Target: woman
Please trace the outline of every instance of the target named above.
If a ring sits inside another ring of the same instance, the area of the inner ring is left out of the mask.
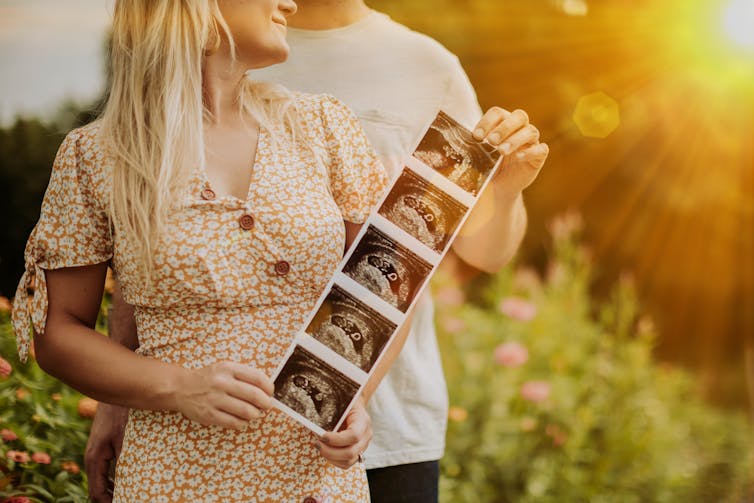
[[[18,288],[13,316],[22,359],[29,352],[31,319],[37,358],[42,368],[91,397],[132,408],[117,469],[114,502],[287,501],[355,502],[369,499],[362,463],[355,463],[370,438],[369,420],[361,403],[354,407],[343,431],[318,438],[271,406],[272,373],[385,185],[386,177],[349,110],[330,97],[292,94],[283,89],[250,82],[244,71],[283,61],[287,55],[285,20],[296,8],[292,0],[119,0],[115,2],[112,51],[113,78],[108,103],[100,120],[69,133],[58,153],[38,223],[27,244],[25,273]],[[93,331],[108,264],[116,272],[125,300],[135,306],[139,348],[136,354]]]

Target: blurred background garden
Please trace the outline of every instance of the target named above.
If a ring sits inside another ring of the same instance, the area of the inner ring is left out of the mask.
[[[447,452],[442,464],[443,502],[754,502],[754,191],[754,0],[376,0],[366,2],[413,28],[433,36],[458,55],[477,90],[483,109],[492,105],[526,109],[552,150],[546,168],[526,194],[530,229],[515,264],[497,276],[483,276],[450,264],[432,284],[438,300],[437,320],[451,402]],[[110,6],[108,0],[0,0],[0,211],[5,216],[0,251],[0,499],[24,495],[34,501],[86,501],[82,451],[95,404],[44,375],[34,362],[19,364],[8,320],[11,299],[23,268],[23,245],[36,219],[55,153],[65,132],[95,115],[105,83],[104,50]],[[103,307],[100,329],[107,326]]]

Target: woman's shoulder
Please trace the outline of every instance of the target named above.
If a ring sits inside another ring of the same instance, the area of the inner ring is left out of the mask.
[[[334,130],[342,128],[350,129],[358,124],[358,120],[354,112],[344,103],[334,96],[326,93],[318,94],[305,93],[296,91],[292,93],[293,97],[299,116],[303,118],[305,124],[316,126],[322,133],[326,134]]]
[[[78,150],[94,149],[98,149],[97,141],[101,125],[101,120],[96,120],[77,127],[69,131],[66,135],[64,142],[64,144],[75,144]]]
[[[55,164],[56,169],[71,170],[81,183],[95,189],[103,187],[107,180],[106,173],[107,165],[100,135],[101,123],[98,119],[90,123],[78,127],[68,132],[62,143],[57,156]]]

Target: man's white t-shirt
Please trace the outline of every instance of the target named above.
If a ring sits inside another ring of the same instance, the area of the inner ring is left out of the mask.
[[[417,145],[421,135],[440,109],[471,129],[482,115],[475,93],[457,57],[431,38],[412,31],[381,13],[372,12],[360,21],[345,27],[331,30],[304,30],[288,28],[288,41],[292,51],[286,63],[250,72],[254,80],[277,82],[296,91],[331,94],[352,108],[361,121],[366,134],[393,179],[402,168],[402,162]],[[374,436],[364,457],[368,469],[441,459],[443,454],[447,421],[448,399],[434,328],[434,308],[429,294],[424,294],[416,308],[411,330],[403,349],[368,405]]]

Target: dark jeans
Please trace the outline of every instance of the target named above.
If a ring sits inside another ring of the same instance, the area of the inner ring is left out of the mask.
[[[367,470],[370,493],[372,503],[438,503],[439,469],[439,461],[429,461]]]

